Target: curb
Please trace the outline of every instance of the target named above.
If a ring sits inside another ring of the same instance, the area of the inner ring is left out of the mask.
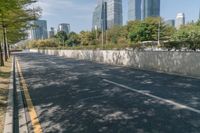
[[[22,133],[28,133],[27,119],[26,114],[25,106],[24,102],[23,98],[24,99],[23,95],[22,95],[23,93],[20,82],[19,74],[18,73],[18,69],[16,65],[16,72],[15,70],[16,76],[16,86],[17,90],[16,88],[17,93],[18,103],[18,117],[19,123],[18,121],[19,125],[19,132]]]
[[[15,58],[13,57],[11,72],[10,80],[9,89],[8,98],[8,102],[6,111],[5,120],[3,133],[13,133],[14,123],[13,124],[14,116],[14,85],[13,87],[14,83],[13,76],[14,72],[13,72],[14,70]]]

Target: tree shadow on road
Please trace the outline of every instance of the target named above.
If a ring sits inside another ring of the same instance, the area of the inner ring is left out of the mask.
[[[34,105],[37,111],[38,117],[42,125],[44,132],[96,133],[100,132],[107,133],[196,133],[200,131],[200,114],[184,109],[180,108],[135,92],[104,82],[102,79],[107,79],[118,83],[123,84],[138,90],[148,91],[148,93],[183,104],[200,110],[200,93],[199,88],[200,84],[199,79],[196,79],[158,73],[114,66],[110,65],[98,64],[93,62],[87,61],[68,59],[64,59],[60,57],[49,56],[33,54],[23,55],[25,54],[19,55],[24,77],[28,85],[31,97]]]

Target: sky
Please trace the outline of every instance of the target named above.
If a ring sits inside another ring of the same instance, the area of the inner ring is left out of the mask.
[[[96,3],[97,0],[39,0],[35,6],[40,6],[42,9],[42,15],[40,19],[47,20],[49,30],[51,26],[52,27],[57,28],[59,23],[69,23],[71,26],[71,31],[79,32],[83,30],[90,30],[92,26],[92,14],[95,7]],[[165,19],[166,20],[171,19],[175,19],[177,13],[181,12],[185,13],[186,17],[186,22],[191,22],[192,20],[196,21],[199,18],[200,0],[161,0],[161,17]],[[123,2],[123,23],[126,24],[128,16],[128,0],[122,0]]]

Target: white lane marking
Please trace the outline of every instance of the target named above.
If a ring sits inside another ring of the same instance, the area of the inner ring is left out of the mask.
[[[200,110],[190,107],[189,106],[178,103],[171,100],[166,99],[150,94],[144,91],[139,91],[141,90],[134,89],[130,87],[126,86],[122,84],[117,83],[106,79],[103,79],[103,81],[108,83],[113,84],[120,87],[127,89],[131,91],[133,91],[140,94],[156,99],[164,102],[175,106],[179,108],[180,109],[184,109],[200,114]]]

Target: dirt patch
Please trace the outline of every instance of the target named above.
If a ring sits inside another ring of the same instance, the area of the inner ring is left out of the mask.
[[[11,71],[11,67],[12,61],[13,60],[9,59],[8,62],[5,62],[5,66],[4,67],[0,67],[0,133],[4,132],[3,131],[4,121],[5,113],[7,105],[7,98],[8,92],[9,82],[10,82],[9,80]]]

